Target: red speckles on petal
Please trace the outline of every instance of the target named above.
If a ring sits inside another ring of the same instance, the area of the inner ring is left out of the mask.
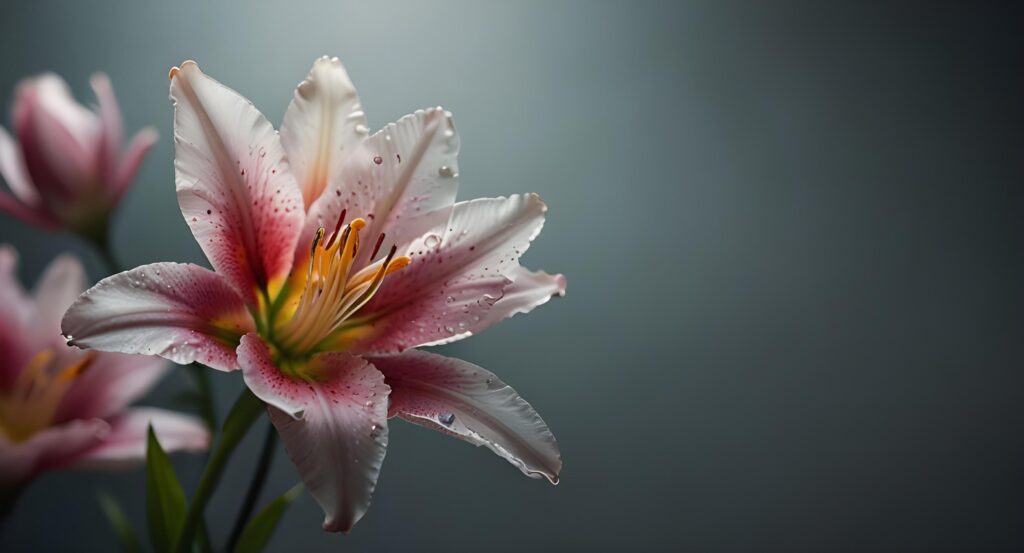
[[[156,354],[180,363],[196,361],[225,370],[235,369],[234,349],[231,336],[238,337],[252,329],[252,322],[243,301],[225,280],[211,271],[194,265],[170,263],[158,263],[137,268],[105,279],[81,296],[65,315],[63,332],[81,345],[109,351]]]

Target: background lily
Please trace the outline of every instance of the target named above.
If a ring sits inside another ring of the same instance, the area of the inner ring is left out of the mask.
[[[65,82],[57,75],[48,73],[22,81],[17,87],[12,112],[13,129],[17,143],[5,129],[0,128],[0,172],[10,192],[0,191],[0,208],[30,224],[49,229],[67,228],[104,246],[109,216],[133,180],[145,155],[157,139],[156,131],[148,127],[139,132],[124,149],[122,142],[123,132],[122,117],[108,76],[98,73],[92,77],[91,84],[99,103],[95,112],[75,102]]]
[[[559,449],[546,424],[515,391],[486,370],[466,362],[410,348],[441,344],[467,337],[513,314],[528,311],[565,291],[565,277],[522,269],[517,262],[542,227],[546,206],[533,194],[456,203],[458,139],[449,113],[439,108],[418,111],[370,135],[355,89],[338,59],[320,58],[297,89],[279,133],[247,99],[202,73],[193,61],[171,70],[171,97],[175,107],[176,183],[182,214],[215,270],[171,262],[147,265],[105,279],[78,299],[63,319],[63,332],[74,344],[100,350],[159,355],[178,363],[199,362],[224,371],[241,370],[247,387],[269,406],[269,414],[307,488],[325,511],[324,529],[347,532],[368,507],[389,439],[387,418],[396,416],[493,450],[530,476],[557,481],[561,465]]]
[[[192,417],[154,408],[127,406],[146,393],[166,371],[166,362],[152,357],[80,350],[68,347],[60,336],[60,318],[69,304],[86,288],[85,274],[77,259],[62,255],[49,265],[31,296],[22,289],[16,275],[16,254],[12,248],[0,245],[0,429],[0,488],[16,486],[43,470],[71,467],[120,467],[145,459],[147,426],[151,424],[167,450],[201,451],[207,448],[210,436],[202,423]]]

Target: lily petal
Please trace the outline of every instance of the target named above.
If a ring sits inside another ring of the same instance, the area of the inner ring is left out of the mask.
[[[123,136],[123,119],[109,77],[102,73],[95,73],[89,81],[99,102],[99,114],[102,130],[97,154],[99,171],[102,179],[109,183],[113,182],[118,168],[118,163]]]
[[[450,114],[440,107],[418,111],[386,126],[365,141],[355,154],[346,159],[340,177],[331,182],[329,188],[309,209],[303,236],[311,238],[319,227],[332,229],[343,209],[349,219],[363,217],[369,225],[362,232],[372,243],[382,232],[386,233],[386,244],[396,244],[400,250],[414,239],[435,228],[442,228],[451,215],[457,188],[459,140]],[[373,248],[361,248],[353,266],[364,266],[370,259]],[[303,261],[309,250],[308,244],[301,244],[296,258]]]
[[[493,321],[488,315],[518,273],[518,259],[542,228],[546,207],[536,194],[528,194],[494,199],[482,199],[456,204],[451,220],[441,234],[428,234],[414,242],[408,250],[413,263],[386,280],[380,291],[362,313],[372,330],[353,347],[356,352],[390,353],[422,345],[437,345],[461,339],[481,330]]]
[[[164,359],[154,356],[142,356],[112,353],[100,353],[87,370],[76,378],[62,399],[57,415],[57,421],[92,418],[106,418],[121,411],[130,404],[144,395],[167,373],[170,367]]]
[[[26,205],[37,205],[39,197],[32,185],[26,170],[20,149],[5,129],[0,126],[0,174],[16,198]]]
[[[69,255],[61,255],[54,259],[47,267],[36,285],[33,293],[37,317],[36,324],[43,328],[42,333],[50,335],[55,339],[59,339],[61,320],[66,310],[87,287],[87,278],[83,267],[77,259]]]
[[[25,338],[34,336],[30,325],[32,306],[27,300],[23,289],[17,275],[17,265],[18,257],[16,251],[8,245],[0,245],[0,359],[4,359],[0,366],[0,390],[8,389],[15,381],[19,373],[42,345],[38,340]]]
[[[199,452],[204,451],[209,447],[210,435],[202,421],[195,417],[155,408],[131,408],[110,420],[110,431],[100,444],[82,455],[74,465],[79,468],[125,468],[145,461],[148,428],[151,424],[163,450],[169,453],[177,451]]]
[[[134,180],[144,158],[149,151],[159,138],[157,131],[151,127],[144,127],[132,139],[119,162],[120,164],[112,182],[112,196],[115,200],[121,197]]]
[[[171,70],[171,97],[175,108],[174,127],[176,181],[179,203],[186,221],[217,273],[224,275],[250,305],[256,305],[259,290],[280,284],[288,273],[303,218],[303,207],[301,194],[290,174],[285,154],[276,131],[261,113],[241,95],[202,73],[193,61]]]
[[[0,435],[0,485],[14,483],[27,479],[39,471],[64,467],[76,460],[79,456],[102,442],[110,433],[109,423],[99,419],[72,421],[62,425],[51,427],[37,433],[24,442],[12,443]]]
[[[65,314],[62,324],[62,333],[75,344],[103,351],[139,354],[158,355],[182,365],[196,361],[218,369],[228,371],[237,368],[234,350],[240,337],[255,327],[242,299],[226,280],[210,270],[192,264],[156,263],[143,266],[106,278],[80,296]]]
[[[491,373],[473,364],[461,360],[416,350],[396,355],[370,357],[371,361],[384,375],[392,390],[389,416],[397,416],[410,422],[448,434],[478,446],[486,446],[532,478],[546,477],[552,484],[557,484],[562,463],[557,442],[546,424],[530,405],[511,388]]]
[[[316,365],[310,369],[320,376],[315,380],[307,381],[286,377],[274,366],[269,349],[255,336],[247,334],[239,348],[239,360],[246,383],[257,396],[267,401],[270,418],[279,432],[286,450],[310,493],[325,512],[323,530],[348,532],[363,515],[369,506],[386,450],[388,437],[387,422],[388,387],[379,371],[363,359],[344,353],[329,353],[316,356],[309,362]]]
[[[355,87],[339,59],[325,56],[316,60],[306,79],[296,88],[294,97],[285,114],[280,131],[281,141],[286,153],[295,179],[302,191],[305,206],[310,206],[324,191],[330,181],[337,179],[343,162],[367,136],[367,123]]]
[[[40,208],[27,205],[17,199],[4,191],[0,191],[0,211],[6,212],[28,224],[42,228],[49,229],[55,229],[59,227],[57,220],[48,213],[41,210]]]
[[[503,291],[503,295],[491,308],[477,326],[473,327],[472,331],[476,333],[513,315],[530,312],[536,307],[548,302],[554,296],[564,296],[566,288],[566,278],[561,274],[551,275],[542,271],[531,271],[523,267],[517,267],[508,277],[513,281]]]
[[[14,125],[22,150],[27,171],[38,188],[47,190],[47,195],[69,194],[91,175],[95,175],[96,163],[96,147],[94,137],[100,136],[100,118],[74,100],[66,83],[57,75],[50,73],[28,79],[19,84],[14,107]]]

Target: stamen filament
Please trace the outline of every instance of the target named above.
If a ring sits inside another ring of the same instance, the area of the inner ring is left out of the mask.
[[[386,276],[408,265],[412,261],[406,256],[395,257],[397,246],[392,246],[386,258],[351,274],[360,243],[360,231],[367,225],[364,219],[356,218],[342,228],[345,212],[343,211],[329,240],[324,241],[325,229],[319,228],[312,241],[305,283],[292,316],[275,330],[275,342],[285,355],[305,355],[327,337],[349,317],[371,300]],[[371,259],[375,256],[385,238],[382,232],[377,241]]]

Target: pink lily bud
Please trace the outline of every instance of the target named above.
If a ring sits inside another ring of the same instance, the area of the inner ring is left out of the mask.
[[[75,102],[66,83],[57,75],[49,73],[23,80],[17,87],[12,112],[12,127],[17,142],[0,126],[0,173],[10,193],[0,190],[0,209],[36,226],[51,229],[68,229],[94,240],[102,239],[107,227],[109,216],[134,178],[143,158],[158,137],[156,131],[148,127],[139,132],[125,149],[122,143],[123,127],[121,114],[108,77],[100,72],[92,77],[91,84],[99,103],[98,108],[91,110]]]

